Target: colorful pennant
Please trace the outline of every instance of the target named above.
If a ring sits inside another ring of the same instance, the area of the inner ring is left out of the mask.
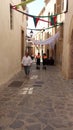
[[[50,23],[50,24],[52,27],[56,25],[57,27],[57,25],[60,26],[58,24],[60,23],[57,23],[57,15],[60,15],[62,13],[58,14],[52,15],[46,17],[49,17],[50,20],[49,21],[39,18],[39,16],[34,16],[26,13],[22,11],[18,10],[16,6],[11,6],[12,9],[14,9],[19,12],[33,18],[35,26],[36,27],[39,20],[41,21]]]
[[[63,24],[63,22],[59,22],[61,23],[58,23],[50,27],[44,29],[45,30],[47,30],[53,28],[57,26],[62,26]],[[29,30],[40,31],[44,30],[42,29],[35,29],[27,28]]]
[[[19,3],[21,4],[14,5],[14,7],[18,8],[19,6],[23,6],[30,3],[31,2],[36,1],[34,0],[26,0],[26,1]]]
[[[38,20],[38,17],[40,19],[39,20],[45,22],[49,22],[49,21],[42,19],[41,20],[39,17],[28,14],[22,11],[19,10],[19,8],[18,10],[16,6],[11,6],[12,8],[13,9],[23,14],[33,18]],[[34,21],[35,23],[35,20]]]
[[[57,16],[50,16],[50,25],[54,25],[57,24]]]
[[[39,18],[33,17],[34,22],[35,26],[36,27],[39,20]]]

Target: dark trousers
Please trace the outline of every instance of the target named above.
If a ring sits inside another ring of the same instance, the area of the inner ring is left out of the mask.
[[[36,62],[36,69],[40,69],[40,59],[38,58]]]
[[[46,59],[43,59],[43,69],[46,69],[46,63],[47,65],[46,60]]]
[[[29,75],[30,71],[30,66],[24,66],[24,70],[26,75]]]

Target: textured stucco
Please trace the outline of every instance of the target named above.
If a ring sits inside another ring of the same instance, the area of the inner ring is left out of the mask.
[[[63,46],[63,55],[62,68],[63,75],[67,78],[69,78],[70,77],[71,79],[70,72],[70,63],[71,65],[70,61],[71,63],[70,58],[70,44],[71,34],[73,26],[73,21],[72,23],[73,19],[72,16],[73,18],[73,1],[71,0],[70,0],[68,6],[68,11],[65,16],[64,29],[64,33]]]
[[[16,11],[13,11],[13,28],[11,31],[10,26],[10,5],[11,1],[9,0],[2,0],[0,6],[0,84],[4,83],[8,80],[15,74],[19,71],[20,71],[21,67],[21,31],[22,19],[22,15]],[[20,0],[16,1],[17,0],[13,0],[13,3],[16,4],[18,4],[15,2],[19,2],[17,3],[21,2]]]

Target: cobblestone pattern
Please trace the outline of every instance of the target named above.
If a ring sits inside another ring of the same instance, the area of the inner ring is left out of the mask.
[[[31,69],[31,74],[29,79],[25,77],[24,72],[23,70],[6,84],[0,87],[0,130],[73,130],[73,80],[66,80],[61,76],[60,72],[56,66],[49,66],[48,65],[47,70],[42,70],[42,67],[40,70],[36,70],[36,68],[34,64]]]

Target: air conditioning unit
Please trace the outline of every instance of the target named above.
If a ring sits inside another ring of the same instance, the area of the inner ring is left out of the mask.
[[[68,0],[62,0],[61,5],[61,11],[65,13],[68,12]]]

